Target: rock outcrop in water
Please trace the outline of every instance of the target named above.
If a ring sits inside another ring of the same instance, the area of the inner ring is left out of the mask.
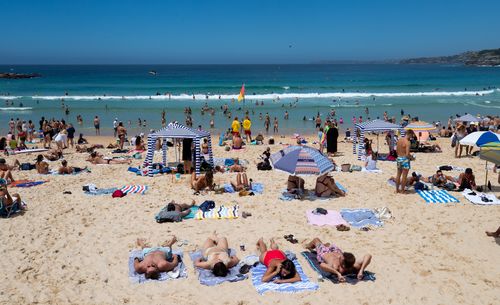
[[[41,77],[41,74],[35,73],[26,74],[14,73],[0,73],[0,79],[23,79]]]
[[[427,57],[415,58],[402,60],[398,63],[405,64],[461,64],[469,66],[500,66],[500,49],[489,49],[491,50],[473,51],[466,52],[456,55],[449,56],[431,57]]]

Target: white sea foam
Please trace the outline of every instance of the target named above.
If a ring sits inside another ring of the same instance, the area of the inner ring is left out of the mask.
[[[0,107],[0,111],[28,111],[34,109],[31,107]]]
[[[0,100],[11,100],[21,98],[21,96],[0,96]]]
[[[361,98],[384,97],[392,98],[393,97],[434,97],[457,96],[471,96],[492,94],[496,90],[484,90],[480,91],[440,91],[418,92],[342,92],[320,93],[299,93],[263,94],[247,95],[246,100],[265,100],[288,99],[344,99]],[[74,96],[32,96],[31,99],[42,100],[131,100],[193,100],[193,95],[187,94],[182,94],[178,95],[150,95],[152,96],[144,95],[122,96],[112,95],[100,96],[96,95]],[[222,99],[224,100],[237,99],[238,94],[230,95],[225,94],[223,95],[212,94],[214,95],[196,94],[194,96],[196,101],[215,100]]]

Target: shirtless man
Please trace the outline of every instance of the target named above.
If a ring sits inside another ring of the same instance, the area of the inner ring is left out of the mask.
[[[119,149],[122,150],[124,145],[127,132],[126,128],[124,127],[122,122],[119,122],[117,129],[117,133],[119,140]]]
[[[137,239],[137,246],[142,249],[144,258],[141,261],[138,257],[134,259],[134,268],[137,273],[141,274],[145,274],[145,277],[149,279],[158,279],[161,272],[167,272],[172,270],[179,264],[179,260],[178,255],[172,254],[171,247],[178,241],[174,235],[171,240],[165,242],[162,246],[168,248],[168,251],[159,247],[155,247],[151,248],[147,247],[146,243],[144,239]]]
[[[348,252],[344,252],[334,244],[324,243],[319,238],[315,238],[306,245],[306,249],[317,252],[317,259],[320,264],[320,268],[324,271],[337,275],[339,282],[345,282],[345,279],[343,275],[350,274],[357,274],[358,280],[362,280],[365,269],[370,263],[372,256],[369,254],[365,255],[362,260],[357,260],[353,254]]]
[[[397,143],[396,150],[398,157],[396,160],[397,164],[396,185],[396,193],[405,193],[405,187],[407,184],[407,179],[408,173],[411,167],[410,164],[411,155],[410,154],[410,139],[414,136],[414,132],[410,128],[406,133],[405,137],[399,139]],[[401,184],[401,192],[399,188]]]
[[[92,152],[89,157],[85,160],[90,162],[93,164],[129,164],[133,161],[131,160],[126,160],[108,159],[104,159],[95,152]]]

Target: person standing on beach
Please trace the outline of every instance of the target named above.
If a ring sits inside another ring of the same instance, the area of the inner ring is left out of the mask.
[[[122,122],[119,122],[117,129],[117,133],[119,140],[119,147],[122,151],[125,142],[126,134],[127,136],[127,131],[125,127],[124,127]]]
[[[327,141],[327,152],[330,156],[331,155],[335,154],[337,151],[338,131],[336,127],[333,123],[329,121],[328,124],[329,127],[326,135]]]
[[[396,148],[396,152],[398,156],[396,160],[397,164],[396,185],[396,193],[405,193],[406,183],[407,185],[407,179],[408,173],[411,167],[410,162],[411,157],[410,152],[410,139],[414,136],[414,132],[411,129],[406,132],[406,136],[401,138],[397,141]],[[401,184],[401,191],[398,189]]]
[[[248,115],[246,115],[245,120],[244,118],[243,125],[244,133],[246,137],[247,142],[251,142],[252,141],[251,134],[251,121]]]
[[[115,139],[117,136],[118,120],[116,117],[113,122],[114,135]]]
[[[74,136],[76,131],[72,124],[68,124],[68,128],[66,129],[67,133],[68,142],[72,149],[74,146]]]
[[[273,128],[274,133],[278,133],[279,132],[278,129],[278,121],[277,117],[274,117],[274,121]]]
[[[238,119],[238,117],[235,117],[231,125],[232,129],[232,132],[233,136],[239,135],[239,132],[241,128],[241,125]]]
[[[270,123],[270,117],[268,113],[266,113],[265,120],[265,124],[264,122],[266,133],[270,132],[269,131]]]
[[[100,135],[100,120],[98,116],[96,115],[93,122],[94,122],[94,124],[96,135]]]

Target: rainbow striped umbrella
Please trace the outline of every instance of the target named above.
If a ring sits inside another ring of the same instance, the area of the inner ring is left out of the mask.
[[[432,132],[436,132],[436,128],[434,124],[429,123],[422,121],[414,121],[416,122],[412,122],[406,126],[405,125],[405,130],[407,130],[411,129],[415,132],[423,131]]]
[[[332,162],[325,156],[316,149],[308,146],[289,146],[273,154],[270,158],[274,168],[280,170],[284,171],[293,175],[320,175],[332,171],[334,167]]]

